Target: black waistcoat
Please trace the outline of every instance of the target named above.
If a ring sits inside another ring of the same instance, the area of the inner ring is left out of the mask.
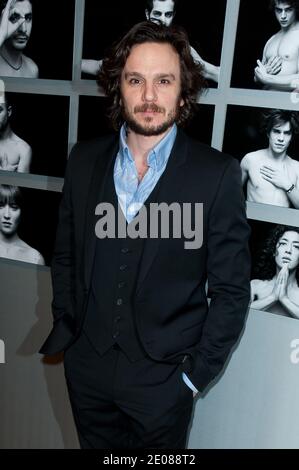
[[[94,263],[91,282],[91,287],[84,326],[84,330],[90,341],[99,354],[103,355],[116,342],[126,354],[131,361],[135,361],[147,356],[138,336],[135,321],[135,314],[132,300],[134,295],[137,278],[144,245],[144,238],[117,238],[117,227],[116,230],[116,238],[97,238]],[[123,223],[127,228],[127,224],[119,207],[113,179],[114,159],[108,172],[103,194],[103,201],[114,205],[117,226],[119,213],[123,218]],[[145,202],[145,207],[149,210],[149,204],[155,202],[163,175]]]

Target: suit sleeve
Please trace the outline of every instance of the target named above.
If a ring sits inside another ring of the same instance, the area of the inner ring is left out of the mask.
[[[250,229],[246,217],[244,194],[242,189],[240,168],[238,162],[234,159],[229,161],[220,183],[215,199],[210,210],[207,242],[208,248],[207,269],[208,283],[211,300],[201,339],[199,343],[191,353],[191,366],[186,364],[185,371],[189,378],[199,391],[203,391],[206,387],[221,371],[233,346],[236,342],[242,330],[246,316],[250,299],[250,266],[251,262],[248,244]]]
[[[73,217],[72,196],[72,179],[74,168],[74,163],[78,148],[78,144],[73,147],[69,157],[66,170],[62,193],[62,197],[59,210],[59,217],[55,244],[51,266],[51,271],[53,291],[52,311],[55,322],[63,318],[70,323],[73,316],[72,305],[72,294],[74,287],[76,258],[75,260],[74,237]]]

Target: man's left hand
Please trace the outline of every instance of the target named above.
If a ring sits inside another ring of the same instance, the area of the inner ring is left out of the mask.
[[[271,183],[275,186],[286,191],[295,183],[290,177],[289,173],[284,165],[283,166],[279,171],[269,166],[265,165],[264,165],[260,167],[260,172],[263,178],[267,181]]]
[[[258,66],[255,69],[255,76],[256,80],[262,83],[262,84],[266,84],[267,80],[267,75],[268,77],[266,66],[262,64],[262,63],[259,59],[257,62]]]

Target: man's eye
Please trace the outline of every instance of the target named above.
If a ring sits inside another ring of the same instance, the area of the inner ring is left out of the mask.
[[[25,19],[27,22],[31,22],[32,20],[32,14],[27,14],[26,16],[25,14]]]
[[[129,83],[133,85],[136,85],[140,83],[140,80],[135,78],[131,78],[133,79],[130,79]]]
[[[159,82],[159,83],[164,84],[169,84],[170,83],[169,80],[165,79],[161,79]]]
[[[167,12],[165,16],[168,18],[172,18],[173,17],[173,13],[171,12]]]
[[[13,23],[15,23],[20,19],[20,15],[18,13],[14,13],[10,16],[9,20]]]

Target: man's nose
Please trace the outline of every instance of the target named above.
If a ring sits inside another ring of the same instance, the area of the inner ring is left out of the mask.
[[[27,25],[25,19],[20,25],[18,29],[18,31],[23,33],[27,33]]]
[[[284,19],[286,19],[286,15],[287,16],[285,11],[283,10],[281,14],[281,18]]]
[[[143,96],[144,101],[155,101],[157,97],[155,88],[154,83],[150,83],[148,81],[146,84],[145,82]]]

